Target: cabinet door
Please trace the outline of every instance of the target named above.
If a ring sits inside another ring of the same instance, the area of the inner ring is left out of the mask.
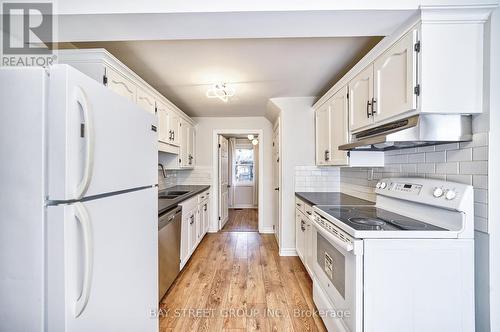
[[[188,124],[187,132],[188,138],[188,163],[189,167],[194,167],[195,165],[195,131],[194,127],[190,124]]]
[[[316,165],[327,165],[330,158],[331,151],[330,146],[330,106],[328,102],[327,102],[319,108],[316,112],[315,116],[316,128]]]
[[[312,278],[313,270],[314,259],[313,252],[313,231],[312,227],[314,227],[311,222],[307,217],[305,220],[306,223],[305,228],[306,226],[304,245],[305,266],[310,276]]]
[[[198,241],[197,230],[196,213],[197,215],[196,210],[189,214],[189,250],[190,254],[192,254],[196,248]]]
[[[297,210],[296,211],[296,250],[299,257],[301,258],[302,262],[304,262],[304,250],[305,242],[304,244],[305,238],[305,222],[301,212]]]
[[[137,87],[137,97],[136,102],[138,106],[139,106],[146,111],[151,113],[154,114],[155,112],[156,102],[154,97],[149,93],[145,90],[139,87],[138,89]]]
[[[416,86],[417,54],[414,49],[417,38],[417,30],[413,30],[404,36],[374,62],[374,107],[375,121],[379,121],[384,120],[408,111],[416,109],[417,105],[417,97],[414,93],[414,87]]]
[[[347,152],[338,149],[339,146],[348,143],[348,109],[347,86],[336,93],[331,99],[329,103],[330,105],[330,123],[329,127],[330,131],[330,159],[328,162],[329,165],[348,165],[348,159]]]
[[[207,233],[208,232],[210,219],[209,202],[207,201],[205,201],[202,206],[203,222],[203,235]]]
[[[350,116],[350,130],[356,130],[373,123],[373,118],[371,115],[371,103],[373,96],[373,65],[371,64],[351,80],[349,84],[349,98],[350,106],[349,104]]]
[[[106,67],[107,87],[118,94],[130,100],[135,103],[136,101],[136,92],[137,90],[135,85],[132,81],[110,67]]]
[[[170,121],[169,114],[164,105],[160,103],[157,107],[158,121],[159,130],[158,133],[158,137],[159,141],[166,143],[170,143],[169,123]]]
[[[187,215],[183,215],[182,219],[181,230],[181,250],[180,254],[181,258],[181,269],[186,262],[189,256],[190,252],[189,232],[190,228],[189,221],[190,223],[190,214],[185,214]]]
[[[180,167],[188,167],[188,136],[189,138],[188,131],[188,125],[189,125],[185,120],[181,119],[180,122],[180,157],[179,155],[180,163]]]
[[[171,137],[170,144],[177,146],[179,146],[180,142],[180,118],[178,114],[174,111],[171,110],[169,116],[170,120],[169,125],[169,130],[171,133]]]

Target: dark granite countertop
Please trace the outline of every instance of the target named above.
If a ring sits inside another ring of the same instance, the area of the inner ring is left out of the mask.
[[[315,205],[373,205],[376,203],[366,200],[362,199],[339,192],[296,192],[295,195],[302,200],[307,203],[314,206]]]
[[[178,206],[178,204],[206,190],[210,188],[210,185],[180,185],[172,187],[159,191],[159,194],[169,191],[188,191],[188,193],[178,197],[174,199],[158,199],[158,214],[162,214],[162,213]]]

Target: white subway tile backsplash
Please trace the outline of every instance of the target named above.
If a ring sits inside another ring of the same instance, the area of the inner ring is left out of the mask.
[[[465,148],[467,149],[453,150],[446,151],[446,160],[449,161],[471,161],[472,159],[472,148]]]
[[[457,174],[459,175],[447,175],[446,177],[446,181],[455,182],[465,184],[472,185],[472,175],[463,175]]]
[[[297,166],[295,169],[295,192],[326,192],[328,191],[333,192],[340,190],[340,169],[335,167],[328,167],[306,166]],[[365,173],[360,176],[360,181],[366,181],[366,170]]]
[[[441,174],[458,174],[459,172],[459,163],[457,162],[449,162],[447,163],[437,163],[436,166],[436,173]]]
[[[488,146],[483,146],[479,147],[474,147],[473,150],[473,160],[477,161],[481,161],[488,160]]]
[[[474,133],[472,142],[453,143],[417,148],[387,151],[385,155],[385,167],[369,168],[340,168],[340,175],[341,189],[353,194],[358,193],[372,197],[375,185],[378,179],[386,177],[416,177],[435,178],[455,182],[473,185],[475,192],[475,226],[477,230],[487,231],[488,227],[487,211],[488,207],[488,133]],[[373,181],[369,179],[373,171]]]
[[[465,162],[460,162],[460,173],[463,174],[481,175],[485,175],[488,174],[488,162],[486,161],[463,161]]]
[[[435,164],[431,163],[426,163],[424,164],[417,164],[417,172],[420,173],[428,174],[431,173],[435,173]]]
[[[418,153],[414,154],[410,154],[408,157],[408,162],[411,163],[420,163],[425,162],[425,153]]]
[[[429,152],[425,154],[425,161],[429,163],[430,162],[444,162],[446,159],[446,152],[444,151],[441,151],[437,152]]]

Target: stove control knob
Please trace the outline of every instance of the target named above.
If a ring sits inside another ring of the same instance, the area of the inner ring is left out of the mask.
[[[376,187],[377,189],[380,188],[381,184],[380,182],[377,182]]]
[[[385,189],[387,185],[385,182],[381,182],[380,184],[380,188],[383,189]]]
[[[444,192],[442,188],[438,187],[436,187],[433,192],[433,196],[437,198],[441,197],[442,196]]]
[[[448,200],[453,200],[456,196],[456,192],[453,190],[448,190],[445,195],[445,198]]]

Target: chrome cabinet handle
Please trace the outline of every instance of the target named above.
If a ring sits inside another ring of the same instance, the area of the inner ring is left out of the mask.
[[[193,215],[191,216],[190,217],[190,221],[191,219],[190,224],[191,226],[194,222],[194,215]]]
[[[372,104],[368,99],[366,109],[367,116],[368,118],[372,115],[370,109],[372,105]]]
[[[304,227],[305,223],[302,219],[301,221],[301,230],[304,231],[305,231],[305,225]]]
[[[377,102],[375,98],[372,98],[371,109],[371,115],[372,117],[377,114],[376,106],[375,106]]]
[[[330,159],[330,152],[329,150],[325,150],[325,161],[329,161]]]

